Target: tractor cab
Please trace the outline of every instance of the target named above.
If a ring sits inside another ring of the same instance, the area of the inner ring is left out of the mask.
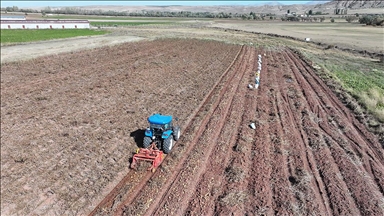
[[[151,137],[154,139],[161,137],[163,137],[163,134],[165,135],[164,137],[166,137],[170,135],[172,127],[172,116],[168,116],[159,114],[155,114],[149,117],[148,118],[149,126],[146,130],[145,132],[145,136]]]
[[[158,114],[154,114],[148,117],[149,127],[145,131],[145,135],[143,141],[143,148],[138,149],[136,154],[133,157],[131,165],[131,168],[135,169],[137,162],[141,160],[146,161],[151,161],[152,165],[149,169],[153,171],[159,166],[163,159],[165,155],[163,154],[169,154],[174,144],[174,141],[177,141],[180,137],[180,127],[172,125],[172,116]]]
[[[173,117],[168,115],[154,114],[148,117],[149,127],[145,131],[145,136],[143,142],[144,148],[148,148],[153,142],[155,143],[157,148],[162,149],[164,153],[168,154],[173,146],[173,141],[177,141],[180,136],[180,127],[174,127],[172,123]]]

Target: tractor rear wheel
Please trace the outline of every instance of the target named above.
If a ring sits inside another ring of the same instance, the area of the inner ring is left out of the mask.
[[[169,154],[173,146],[173,144],[174,140],[173,140],[172,136],[169,136],[168,138],[163,141],[163,151],[165,154]]]
[[[151,144],[152,143],[152,139],[150,137],[146,136],[145,135],[143,142],[143,146],[144,148],[148,148]]]
[[[180,137],[180,132],[181,134],[180,129],[180,127],[176,126],[173,128],[173,137],[175,141],[178,141]]]

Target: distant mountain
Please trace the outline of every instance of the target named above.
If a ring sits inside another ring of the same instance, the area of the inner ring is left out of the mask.
[[[273,6],[280,6],[285,5],[277,1],[271,1],[267,3],[262,4],[264,5]]]
[[[304,4],[307,5],[313,5],[324,4],[329,2],[332,0],[324,1],[317,0],[314,0],[310,1]]]
[[[194,12],[231,13],[248,13],[252,12],[257,13],[269,13],[278,15],[282,15],[286,14],[288,10],[297,14],[302,14],[311,10],[315,12],[320,12],[324,14],[333,14],[336,8],[348,8],[350,13],[383,13],[384,4],[384,0],[335,0],[331,1],[313,0],[305,4],[294,4],[290,5],[282,4],[276,0],[262,5],[261,2],[256,1],[252,2],[252,5],[232,5],[210,6],[184,6],[180,5],[154,6],[123,6],[113,5],[107,6],[103,5],[83,6],[76,7],[82,9],[91,10],[114,11],[119,12],[123,11],[130,12],[153,11],[175,12],[186,11]],[[61,7],[50,7],[54,10]],[[39,8],[44,9],[45,7]]]
[[[336,8],[343,8],[356,9],[375,8],[384,8],[384,0],[334,0],[330,2],[323,4],[326,6],[333,6]]]

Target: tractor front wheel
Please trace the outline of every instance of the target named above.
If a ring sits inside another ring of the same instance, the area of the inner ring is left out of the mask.
[[[163,141],[163,150],[165,154],[169,154],[173,146],[173,140],[172,136],[169,136],[168,138]]]
[[[148,148],[151,144],[152,143],[152,139],[149,137],[145,136],[143,142],[143,146],[144,148]]]

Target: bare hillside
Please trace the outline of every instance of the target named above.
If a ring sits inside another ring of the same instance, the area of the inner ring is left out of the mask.
[[[384,1],[382,0],[348,0],[344,1],[337,0],[333,0],[333,1],[326,3],[322,6],[331,6],[339,8],[343,8],[341,7],[352,9],[358,9],[377,8],[384,8]]]
[[[183,11],[198,12],[206,12],[217,13],[221,12],[228,13],[248,13],[252,12],[259,13],[270,13],[278,15],[285,14],[289,9],[291,12],[302,13],[311,10],[332,14],[335,8],[345,8],[352,9],[354,13],[359,12],[355,10],[362,10],[362,13],[383,13],[382,8],[384,8],[384,0],[351,0],[343,1],[335,0],[333,1],[314,1],[307,4],[301,4],[285,5],[277,3],[270,3],[263,5],[240,5],[236,5],[196,6],[170,5],[168,6],[132,6],[110,5],[92,5],[75,7],[84,10],[93,10],[125,12],[141,12],[148,11],[171,12],[179,12]],[[51,7],[52,10],[61,9],[66,7]],[[41,10],[47,7],[37,7],[33,9]]]

